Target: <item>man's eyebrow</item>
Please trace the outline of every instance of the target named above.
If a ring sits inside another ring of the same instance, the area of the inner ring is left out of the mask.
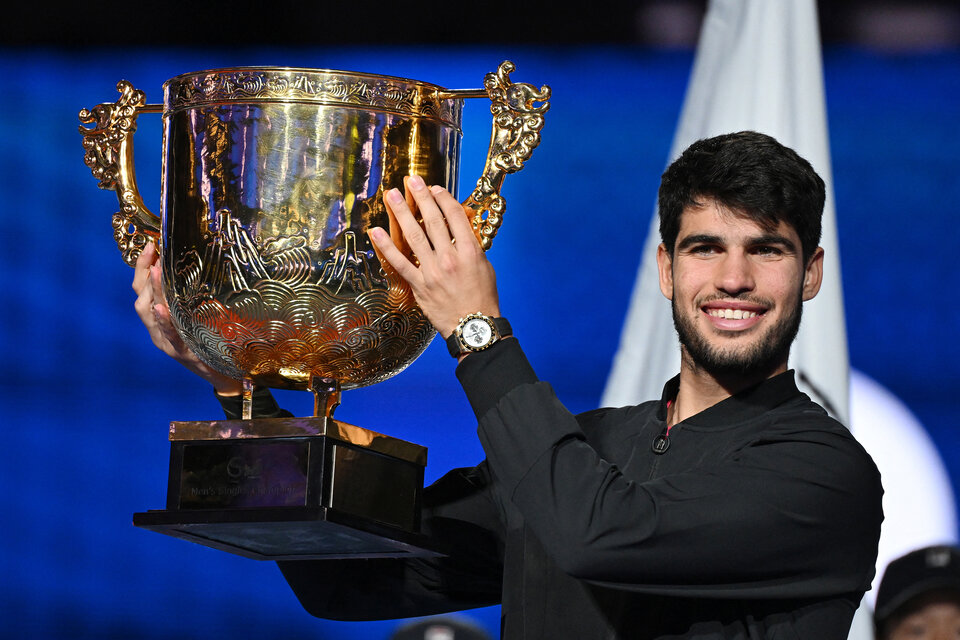
[[[707,234],[696,234],[687,236],[677,243],[676,248],[681,250],[697,244],[723,244],[723,240],[720,236]]]
[[[785,236],[773,233],[750,238],[748,244],[752,246],[765,245],[780,245],[786,250],[796,252],[796,245],[792,240]]]

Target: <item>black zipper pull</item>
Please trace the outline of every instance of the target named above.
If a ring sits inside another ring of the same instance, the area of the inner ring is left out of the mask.
[[[670,445],[669,434],[669,429],[665,428],[662,433],[653,440],[651,448],[654,453],[660,455],[664,453],[668,450]]]

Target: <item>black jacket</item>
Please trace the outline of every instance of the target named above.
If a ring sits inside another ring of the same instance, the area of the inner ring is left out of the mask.
[[[665,432],[666,401],[676,396],[676,378],[667,384],[661,401],[573,416],[559,403],[549,385],[538,381],[515,339],[464,359],[457,372],[479,419],[479,436],[488,458],[476,468],[455,470],[427,489],[423,531],[452,547],[452,556],[441,560],[367,560],[280,562],[281,570],[307,610],[317,616],[338,619],[370,619],[418,615],[502,603],[503,639],[679,638],[765,638],[844,639],[861,596],[873,577],[882,513],[879,475],[871,459],[844,428],[798,390],[789,371],[673,426],[665,452],[654,452],[653,442]]]

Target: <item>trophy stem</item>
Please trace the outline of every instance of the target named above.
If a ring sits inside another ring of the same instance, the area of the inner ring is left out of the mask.
[[[314,412],[314,417],[319,417],[332,418],[335,410],[340,405],[340,385],[335,379],[315,376],[311,376],[310,389],[313,392],[315,401]]]
[[[243,386],[242,397],[242,419],[247,420],[252,419],[253,396],[254,386],[253,380],[245,376],[242,381]]]

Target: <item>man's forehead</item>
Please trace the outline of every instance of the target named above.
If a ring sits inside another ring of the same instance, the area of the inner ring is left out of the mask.
[[[685,207],[681,215],[678,242],[685,237],[693,235],[708,235],[720,237],[754,237],[774,235],[781,235],[792,240],[800,241],[795,229],[785,221],[756,216],[746,211],[721,205],[711,199],[706,199],[701,204]]]

